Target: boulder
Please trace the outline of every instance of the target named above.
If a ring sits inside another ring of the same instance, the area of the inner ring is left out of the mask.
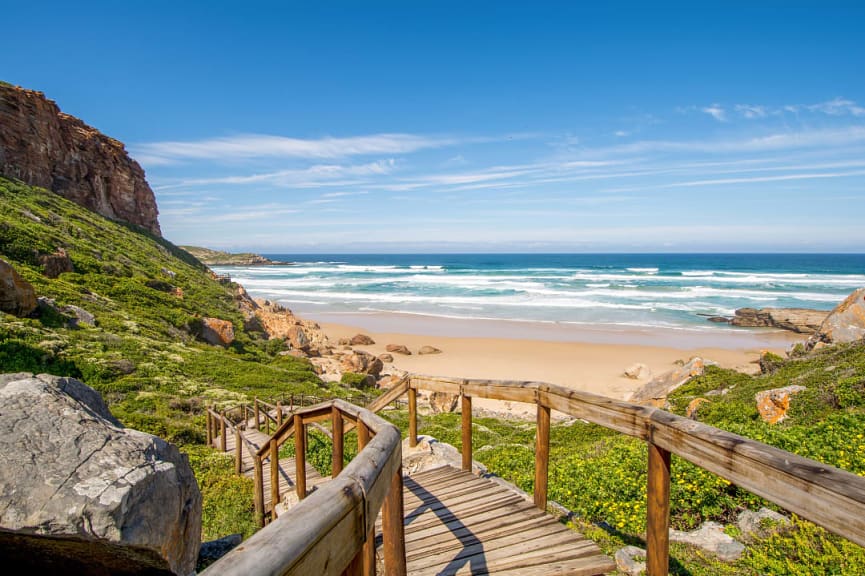
[[[682,366],[673,369],[652,379],[638,390],[631,396],[630,401],[640,403],[646,403],[658,406],[662,405],[668,394],[684,384],[692,378],[703,374],[706,363],[701,357],[694,357]]]
[[[686,417],[690,419],[696,420],[699,410],[700,406],[706,403],[711,402],[707,399],[698,397],[693,399],[688,405],[686,409]]]
[[[631,379],[646,379],[651,378],[651,372],[649,368],[644,364],[640,363],[636,363],[628,367],[624,372],[624,376]]]
[[[442,392],[431,392],[429,398],[430,407],[433,413],[449,413],[455,411],[459,400],[459,396],[460,395]]]
[[[731,322],[733,326],[748,327],[768,327],[782,329],[804,334],[813,334],[817,332],[828,314],[827,312],[818,310],[794,308],[767,308],[761,309],[745,308],[735,310],[735,315]]]
[[[621,572],[629,576],[638,576],[645,573],[647,567],[646,562],[646,550],[630,545],[617,550],[614,556],[617,568]]]
[[[384,363],[391,363],[395,360],[394,359],[393,355],[388,353],[383,353],[378,356],[379,360],[380,360]]]
[[[828,344],[853,342],[865,338],[865,288],[860,288],[851,293],[844,301],[831,311],[819,328],[809,345],[812,350],[819,341]]]
[[[370,353],[362,351],[352,351],[345,354],[341,357],[340,367],[343,372],[351,372],[361,374],[370,374],[376,377],[384,367],[382,361]]]
[[[445,466],[451,466],[458,469],[462,468],[462,457],[460,452],[452,445],[440,442],[433,437],[425,435],[419,435],[417,439],[417,445],[413,448],[409,446],[409,438],[403,439],[402,450],[403,459],[402,463],[404,473],[410,475]],[[486,474],[487,470],[482,464],[472,461],[472,472],[477,475]]]
[[[759,392],[755,395],[755,399],[758,411],[762,419],[769,424],[774,424],[786,419],[790,403],[791,397],[796,394],[806,390],[806,387],[798,385],[791,385],[780,388],[772,389]]]
[[[15,573],[114,574],[193,574],[199,549],[201,524],[201,496],[187,459],[176,447],[157,437],[122,427],[112,416],[98,393],[75,379],[45,375],[16,374],[0,376],[0,454],[4,463],[0,470],[0,557],[4,558],[4,569]]]
[[[387,389],[391,388],[403,379],[403,376],[394,374],[384,376],[378,380],[377,385],[378,388]]]
[[[423,355],[427,355],[438,354],[442,353],[442,350],[428,345],[424,345],[419,349],[418,354]]]
[[[21,317],[26,316],[33,312],[37,306],[35,291],[32,285],[19,275],[15,269],[7,262],[0,258],[0,311],[12,314]]]
[[[214,540],[202,543],[200,549],[198,557],[197,568],[200,570],[222,557],[242,542],[242,534],[236,533]]]
[[[52,254],[46,254],[39,256],[40,263],[43,267],[43,274],[49,278],[57,278],[60,274],[68,272],[73,272],[74,268],[72,262],[64,248],[60,248]]]
[[[389,344],[385,347],[387,352],[396,353],[406,355],[412,355],[411,351],[404,345],[400,344]]]
[[[233,324],[229,321],[213,318],[206,317],[201,319],[201,338],[205,341],[213,345],[228,346],[234,341],[234,329]]]
[[[745,538],[765,538],[790,526],[790,521],[786,516],[764,507],[757,511],[745,510],[740,513],[737,522],[737,526]]]
[[[40,315],[56,315],[64,318],[68,328],[80,328],[83,326],[95,326],[96,322],[94,315],[80,307],[73,305],[62,306],[57,304],[54,299],[43,297],[37,299],[38,310]]]
[[[349,345],[355,346],[360,345],[374,345],[375,341],[369,336],[365,334],[358,334],[349,339]]]
[[[725,533],[723,526],[715,522],[705,522],[699,529],[689,532],[670,530],[670,541],[686,543],[712,553],[721,560],[728,562],[737,560],[743,553],[745,549],[744,545]]]

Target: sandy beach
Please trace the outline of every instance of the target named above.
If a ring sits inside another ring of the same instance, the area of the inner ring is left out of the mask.
[[[378,355],[385,352],[387,344],[403,344],[413,352],[411,356],[394,354],[394,366],[402,370],[431,375],[461,377],[544,381],[624,400],[646,380],[635,380],[624,376],[624,370],[635,363],[643,363],[656,375],[672,369],[678,361],[700,356],[726,367],[754,373],[761,349],[783,354],[794,342],[805,340],[803,336],[787,332],[754,330],[691,332],[658,329],[651,331],[631,329],[611,330],[537,323],[517,323],[420,317],[380,314],[368,315],[340,316],[341,323],[315,318],[332,339],[347,338],[359,333],[369,334],[376,341],[374,345],[355,347]],[[478,409],[524,416],[533,415],[531,407],[477,399],[475,403]],[[442,350],[442,354],[420,355],[416,351],[425,344]]]

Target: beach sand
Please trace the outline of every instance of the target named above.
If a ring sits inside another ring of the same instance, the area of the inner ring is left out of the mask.
[[[758,370],[756,363],[763,349],[783,354],[793,343],[803,341],[804,336],[786,332],[750,330],[709,330],[705,333],[659,329],[645,330],[626,328],[612,330],[550,324],[418,317],[404,317],[392,314],[341,316],[337,323],[333,317],[313,317],[332,339],[346,338],[361,333],[370,335],[377,344],[355,347],[377,355],[383,353],[387,344],[403,344],[413,351],[411,357],[394,353],[394,366],[402,370],[429,375],[474,378],[543,381],[624,400],[647,380],[632,380],[623,374],[624,370],[635,363],[645,364],[655,376],[672,369],[677,361],[699,356],[725,367],[752,373]],[[533,417],[535,411],[531,406],[476,399],[473,404],[480,410]],[[425,344],[442,350],[442,354],[418,355],[416,351]]]

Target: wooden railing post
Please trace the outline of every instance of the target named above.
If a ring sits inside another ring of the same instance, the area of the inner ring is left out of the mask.
[[[274,437],[270,442],[270,465],[271,487],[271,501],[272,519],[276,519],[275,507],[280,501],[279,478],[279,462],[278,447],[276,439]]]
[[[241,433],[239,427],[235,427],[235,441],[236,445],[235,454],[235,464],[236,472],[238,475],[242,473],[242,447],[243,443]]]
[[[254,502],[256,519],[259,527],[264,527],[265,523],[264,506],[264,489],[263,470],[261,458],[258,454],[253,454],[254,466]]]
[[[283,421],[283,413],[281,404],[278,400],[276,403],[276,413],[277,425],[278,427],[282,425]]]
[[[547,500],[550,424],[550,408],[538,403],[537,408],[537,430],[536,439],[535,462],[534,501],[536,507],[542,510],[546,510]]]
[[[303,500],[306,496],[306,468],[305,463],[306,441],[305,427],[301,414],[294,414],[294,421],[295,450],[296,472],[296,487],[298,500]]]
[[[669,556],[670,486],[670,452],[648,442],[647,508],[647,520],[646,533],[647,551],[646,555],[647,565],[647,575],[652,576],[664,576],[668,574]]]
[[[366,535],[364,545],[361,553],[361,564],[364,576],[375,576],[375,532],[373,527]],[[362,420],[358,419],[357,424],[358,452],[362,451],[365,446],[370,442],[370,432],[368,427]]]
[[[409,426],[409,447],[415,447],[417,444],[417,401],[416,397],[417,391],[413,388],[409,388],[408,393]]]
[[[226,452],[227,450],[226,426],[225,419],[225,411],[220,412],[220,447],[221,451]]]
[[[462,413],[461,417],[462,427],[462,469],[471,472],[472,468],[472,408],[471,397],[464,394],[461,395],[462,403]]]
[[[260,409],[259,404],[257,396],[254,401],[254,409],[255,429],[260,432]]]
[[[209,447],[213,447],[213,439],[212,418],[211,413],[209,407],[206,411],[206,440]]]
[[[395,472],[391,480],[391,486],[382,506],[382,526],[384,561],[387,576],[406,576],[407,573],[403,516],[404,512],[402,470],[400,466]]]
[[[344,428],[342,414],[336,406],[332,406],[332,429],[333,443],[332,466],[332,478],[336,478],[342,470],[343,466],[344,452],[343,440]]]

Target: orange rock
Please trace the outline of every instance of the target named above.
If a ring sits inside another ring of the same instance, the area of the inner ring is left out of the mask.
[[[755,396],[758,411],[762,419],[769,424],[774,424],[786,419],[792,396],[807,389],[804,386],[792,385],[785,387],[758,392]]]
[[[207,342],[214,345],[219,345],[226,346],[230,344],[234,341],[234,329],[233,324],[229,321],[213,318],[202,318],[202,332],[201,337]]]
[[[704,398],[694,398],[689,404],[686,409],[686,417],[692,419],[697,419],[696,416],[700,406],[705,403],[709,403],[710,401]]]

